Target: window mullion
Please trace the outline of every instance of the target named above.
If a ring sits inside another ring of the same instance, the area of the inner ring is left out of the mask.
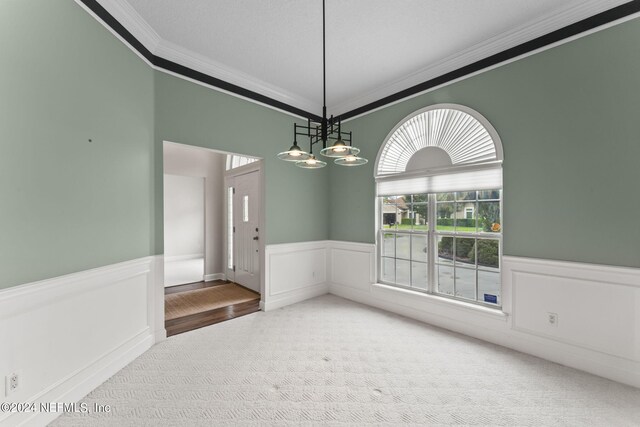
[[[428,253],[428,285],[427,287],[429,292],[435,293],[437,287],[436,274],[436,264],[437,248],[436,239],[434,234],[435,230],[436,216],[437,211],[435,194],[429,194],[428,197],[428,241],[427,241],[429,250]]]

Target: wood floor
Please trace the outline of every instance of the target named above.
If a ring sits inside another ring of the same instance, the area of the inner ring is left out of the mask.
[[[167,336],[171,336],[245,315],[259,311],[260,294],[251,291],[256,295],[254,300],[237,303],[223,307],[165,321],[165,325]],[[231,284],[234,282],[219,280],[210,282],[201,282],[165,288],[165,295],[174,294],[184,292],[189,292],[210,287]]]

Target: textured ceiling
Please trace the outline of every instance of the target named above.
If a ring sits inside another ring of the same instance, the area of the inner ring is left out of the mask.
[[[616,0],[369,0],[326,0],[327,20],[327,104],[330,113],[339,114],[463,66],[625,2]],[[319,115],[322,101],[322,1],[315,0],[100,0],[106,10],[117,8],[116,19],[126,15],[131,19],[119,19],[134,35],[145,33],[148,46],[155,54]]]

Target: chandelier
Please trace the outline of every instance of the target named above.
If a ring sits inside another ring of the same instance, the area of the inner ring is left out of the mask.
[[[300,125],[294,122],[294,139],[293,144],[288,150],[277,154],[278,158],[285,161],[294,162],[296,166],[307,169],[317,169],[327,166],[326,162],[316,158],[313,152],[313,145],[321,143],[322,147],[320,154],[329,158],[334,158],[334,163],[343,166],[357,166],[366,164],[368,160],[358,156],[360,150],[352,145],[352,133],[342,131],[340,118],[327,117],[326,110],[326,64],[325,31],[325,0],[323,0],[322,17],[323,57],[323,97],[322,118],[320,122],[313,122],[309,118],[306,125]],[[302,150],[296,141],[299,136],[309,138],[309,152]]]

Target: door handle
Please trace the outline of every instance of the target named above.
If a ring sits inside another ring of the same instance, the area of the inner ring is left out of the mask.
[[[253,240],[257,240],[255,241],[259,240],[259,236],[255,236],[254,238],[253,236]]]

